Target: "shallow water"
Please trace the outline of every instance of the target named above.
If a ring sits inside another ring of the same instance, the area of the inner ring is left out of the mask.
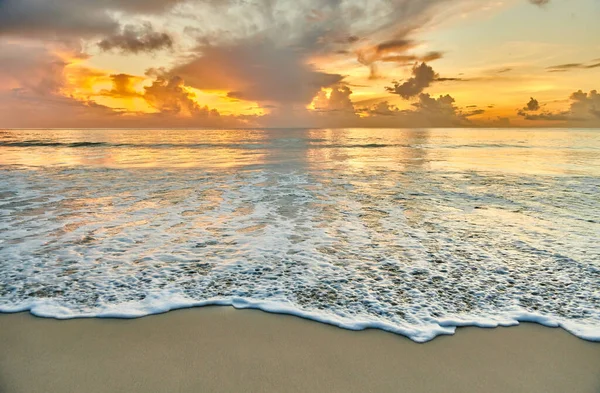
[[[582,338],[600,341],[600,130],[395,129],[385,130],[348,129],[344,130],[0,130],[0,312],[29,310],[36,315],[63,318],[86,316],[136,317],[181,307],[209,304],[228,304],[294,314],[352,329],[382,328],[423,342],[462,325],[497,326],[529,321],[562,327]]]

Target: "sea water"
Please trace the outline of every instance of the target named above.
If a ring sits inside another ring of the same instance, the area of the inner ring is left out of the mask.
[[[452,334],[458,325],[507,326],[529,321],[563,328],[584,339],[600,341],[600,130],[514,129],[261,129],[253,130],[0,130],[0,312],[30,311],[34,315],[58,318],[89,317],[138,317],[184,307],[215,304],[292,314],[351,329],[378,328],[399,333],[421,343],[441,334]]]

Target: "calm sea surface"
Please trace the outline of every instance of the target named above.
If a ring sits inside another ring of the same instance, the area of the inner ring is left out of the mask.
[[[227,304],[293,314],[352,329],[380,328],[425,341],[463,325],[494,326],[529,321],[562,327],[582,338],[600,341],[600,130],[388,129],[304,130],[0,130],[0,312],[30,311],[36,315],[61,318],[88,316],[136,317],[188,306]]]

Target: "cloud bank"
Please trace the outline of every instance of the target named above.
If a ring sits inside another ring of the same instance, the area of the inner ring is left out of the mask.
[[[521,110],[517,112],[521,116],[526,120],[535,121],[552,121],[563,122],[564,126],[575,127],[600,127],[600,95],[595,89],[587,93],[579,90],[570,95],[570,109],[563,111],[548,111],[540,110],[540,106],[535,99],[531,98],[530,102]],[[533,101],[537,105],[531,105]]]
[[[443,81],[463,81],[476,79],[440,77],[428,63],[448,57],[448,53],[418,39],[423,30],[453,13],[487,8],[491,1],[453,0],[300,0],[294,2],[283,0],[82,0],[78,1],[0,0],[0,126],[125,126],[129,124],[187,126],[255,126],[260,125],[349,127],[354,126],[427,127],[476,126],[481,124],[482,109],[457,106],[455,99],[460,94],[439,94]],[[573,93],[569,111],[547,111],[533,98],[517,114],[532,124],[535,120],[562,121],[566,124],[595,124],[598,112],[597,93]],[[86,64],[93,55],[134,63],[139,58],[163,58],[163,67],[135,75],[114,70],[102,71]],[[363,80],[379,84],[379,97],[365,99],[356,80],[355,70],[364,70]],[[224,115],[211,106],[235,105],[262,109],[251,115]],[[563,63],[546,68],[549,73],[598,68],[598,63]],[[409,67],[411,74],[406,80],[396,81],[381,72],[398,75]],[[207,95],[214,97],[210,106],[200,102]],[[532,5],[544,6],[549,1],[531,0]],[[357,104],[353,98],[360,95],[367,104]],[[515,69],[503,67],[496,73],[505,73]],[[351,63],[354,68],[335,68]],[[387,87],[373,79],[388,81]]]

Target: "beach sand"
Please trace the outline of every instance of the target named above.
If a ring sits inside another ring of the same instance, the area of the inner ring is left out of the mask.
[[[517,327],[492,329],[460,328],[454,336],[439,337],[425,344],[417,344],[404,337],[376,330],[354,332],[290,316],[270,314],[255,310],[238,310],[228,307],[207,307],[175,311],[133,320],[101,319],[81,319],[61,321],[34,317],[25,313],[0,315],[0,393],[135,392],[462,392],[539,392],[600,393],[600,343],[586,342],[562,330],[526,324]]]

